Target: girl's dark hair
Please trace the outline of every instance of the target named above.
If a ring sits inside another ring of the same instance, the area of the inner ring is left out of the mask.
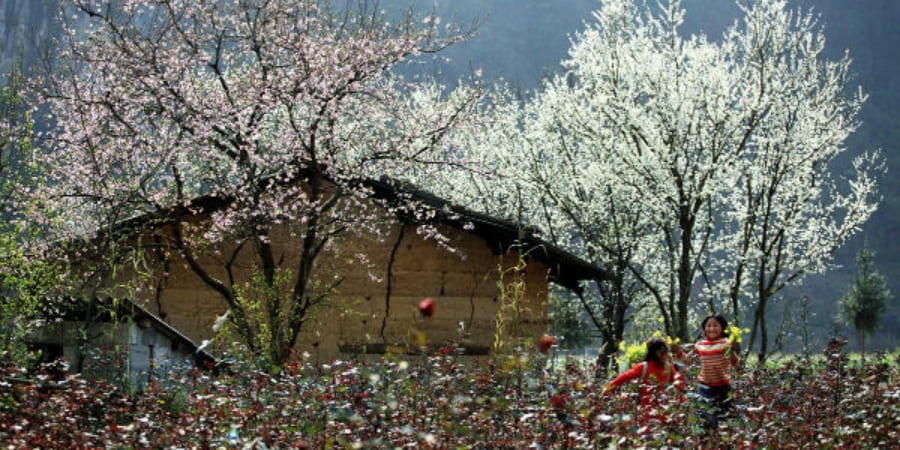
[[[719,322],[722,329],[722,337],[729,337],[728,323],[727,319],[720,313],[714,313],[704,318],[701,324],[701,331],[704,330],[706,325],[709,320],[714,319]]]
[[[660,364],[663,362],[658,359],[657,354],[660,349],[664,349],[668,353],[668,345],[663,339],[659,338],[652,338],[646,342],[646,352],[645,361],[649,362],[652,361],[657,362],[655,363]]]

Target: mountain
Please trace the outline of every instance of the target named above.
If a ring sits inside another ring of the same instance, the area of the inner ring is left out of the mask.
[[[7,74],[11,65],[16,59],[22,59],[27,66],[32,67],[38,60],[41,50],[52,32],[56,9],[56,0],[0,0],[0,53],[0,73]]]

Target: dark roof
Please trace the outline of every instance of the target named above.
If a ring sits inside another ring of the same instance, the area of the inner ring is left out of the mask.
[[[392,180],[381,180],[369,180],[365,183],[374,190],[376,196],[390,199],[398,196],[400,192],[406,193],[414,200],[419,201],[438,212],[434,220],[453,227],[466,230],[482,237],[489,242],[496,254],[503,253],[511,249],[515,249],[544,263],[550,269],[550,281],[572,290],[579,290],[578,282],[582,280],[599,280],[608,279],[609,275],[606,271],[582,259],[577,256],[533,235],[531,227],[518,225],[511,221],[500,219],[457,205],[411,185]],[[417,221],[412,216],[403,216],[406,220]]]
[[[511,221],[497,218],[457,205],[405,182],[384,177],[379,180],[371,179],[357,180],[358,183],[371,189],[375,198],[390,202],[400,201],[401,197],[420,202],[438,212],[431,221],[444,224],[479,235],[489,242],[495,254],[501,254],[511,249],[515,249],[537,259],[546,265],[550,271],[550,281],[572,290],[578,291],[580,280],[601,280],[609,278],[609,274],[603,269],[584,260],[579,257],[535,236],[529,231],[530,227],[515,224]],[[121,230],[127,230],[136,225],[140,226],[157,220],[166,221],[173,217],[196,214],[207,214],[225,207],[232,202],[234,198],[214,195],[205,195],[192,200],[189,206],[137,217],[122,223]],[[405,215],[401,213],[400,218],[411,222],[419,221],[411,214]]]

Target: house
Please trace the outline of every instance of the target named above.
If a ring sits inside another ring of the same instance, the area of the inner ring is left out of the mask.
[[[215,367],[216,359],[193,341],[155,315],[132,301],[125,299],[94,298],[89,300],[68,299],[46,299],[45,307],[53,307],[56,312],[56,319],[33,331],[28,338],[30,349],[40,351],[42,362],[51,362],[61,358],[68,362],[69,370],[112,380],[127,381],[132,387],[141,388],[150,380],[165,373],[173,367],[199,367],[207,369]]]
[[[417,219],[400,214],[392,216],[381,238],[340,240],[344,255],[362,251],[368,256],[369,264],[366,268],[345,257],[320,257],[317,268],[326,275],[339,274],[342,280],[324,306],[310,313],[304,322],[295,350],[303,351],[320,361],[356,354],[406,351],[423,343],[435,347],[450,345],[468,354],[488,354],[496,337],[498,313],[511,296],[500,293],[511,281],[521,281],[522,292],[516,303],[514,325],[503,331],[510,338],[540,336],[548,330],[548,290],[550,282],[575,290],[581,280],[599,280],[606,277],[605,271],[524,232],[514,224],[465,209],[422,191],[407,188],[403,192],[437,211],[431,221],[448,239],[451,248],[416,234]],[[213,323],[228,310],[221,296],[206,284],[174,251],[155,262],[146,287],[134,293],[135,302],[194,343],[214,338]],[[234,253],[238,257],[229,266],[239,280],[250,280],[255,262],[242,249],[226,242],[197,257],[204,266],[215,267],[218,255]],[[273,257],[290,267],[300,242],[283,226],[275,226],[268,236],[277,254]],[[197,199],[180,220],[203,226],[217,208],[227,207],[227,200],[210,197]],[[376,198],[389,200],[399,192],[396,183],[379,180],[366,181]],[[429,296],[436,302],[436,311],[432,317],[423,317],[416,308],[419,301]],[[138,276],[126,270],[121,272],[119,280]],[[212,274],[222,278],[230,276],[221,271]]]

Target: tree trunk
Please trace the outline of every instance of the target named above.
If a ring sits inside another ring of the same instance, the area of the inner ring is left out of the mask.
[[[611,366],[613,358],[618,349],[618,343],[623,339],[625,324],[625,314],[629,305],[628,297],[625,291],[624,275],[627,268],[624,264],[619,264],[614,279],[610,281],[611,288],[607,290],[603,289],[603,281],[597,281],[601,297],[602,314],[603,319],[599,326],[603,343],[598,359],[597,376],[602,376]]]
[[[691,251],[690,244],[691,234],[689,230],[683,230],[682,241],[682,253],[678,270],[678,296],[675,310],[672,315],[673,323],[673,334],[679,338],[686,342],[690,339],[688,331],[688,307],[693,279],[691,275]]]
[[[860,333],[861,341],[861,362],[865,363],[865,355],[866,355],[865,351],[865,347],[866,333]]]
[[[760,333],[760,347],[758,355],[758,364],[761,365],[766,362],[767,354],[767,331],[765,313],[767,299],[762,299],[757,309],[757,316]]]

